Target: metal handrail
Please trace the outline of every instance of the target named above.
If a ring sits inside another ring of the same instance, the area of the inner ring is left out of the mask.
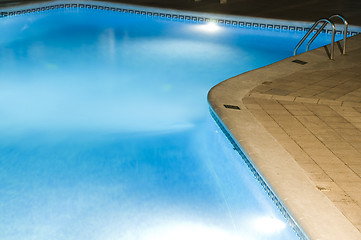
[[[342,54],[345,55],[346,53],[346,40],[347,36],[348,24],[347,20],[341,15],[339,14],[335,14],[331,16],[330,15],[329,19],[335,18],[337,17],[341,19],[344,23],[344,34],[343,45],[343,49]]]
[[[332,39],[331,44],[330,59],[333,60],[334,58],[334,48],[335,30],[335,25],[330,20],[326,18],[322,18],[322,19],[317,20],[306,34],[296,46],[294,50],[294,57],[297,53],[298,48],[302,45],[307,38],[318,25],[318,24],[323,22],[323,24],[320,29],[321,29],[321,31],[319,29],[310,41],[313,41],[326,25],[329,23],[332,27]]]
[[[339,14],[335,14],[333,15],[332,15],[327,19],[331,20],[333,18],[337,17],[341,19],[344,23],[345,26],[344,31],[343,47],[342,52],[343,55],[346,54],[346,43],[347,33],[348,23],[344,17]],[[312,43],[319,34],[324,28],[327,24],[326,22],[325,22],[312,38],[309,41],[306,48],[306,51],[309,51],[309,48]]]
[[[328,23],[329,22],[324,22],[323,24],[314,35],[309,41],[307,44],[306,49],[306,51],[309,51],[309,48],[311,44],[322,31]]]

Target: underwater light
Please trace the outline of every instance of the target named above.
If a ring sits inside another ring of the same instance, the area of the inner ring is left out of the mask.
[[[257,219],[253,222],[255,228],[260,232],[267,234],[272,234],[278,232],[282,230],[286,227],[286,224],[282,221],[276,218],[266,217],[262,217]]]
[[[192,240],[198,240],[202,239],[213,240],[245,240],[245,238],[237,236],[225,230],[218,228],[213,227],[215,226],[208,226],[201,223],[193,223],[195,222],[189,223],[179,222],[167,226],[163,226],[152,230],[147,234],[146,233],[145,239],[156,240],[170,240],[168,239],[177,240],[185,240],[183,239]]]
[[[217,24],[216,22],[209,22],[205,24],[203,24],[198,26],[198,29],[206,32],[215,32],[220,30],[221,29]]]

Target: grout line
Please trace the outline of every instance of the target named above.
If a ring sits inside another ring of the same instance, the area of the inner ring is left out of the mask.
[[[288,96],[276,95],[260,93],[254,92],[256,93],[249,93],[246,97],[256,98],[260,99],[277,100],[293,102],[307,103],[311,103],[315,104],[333,106],[338,106],[357,107],[361,107],[361,103],[359,102],[340,101],[327,99],[314,98],[300,97]]]

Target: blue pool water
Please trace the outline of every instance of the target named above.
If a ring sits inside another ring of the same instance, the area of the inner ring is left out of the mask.
[[[152,239],[220,239],[224,240],[239,239],[299,239],[210,116],[206,99],[207,91],[214,85],[237,74],[272,63],[291,55],[294,47],[302,34],[206,25],[202,23],[187,23],[107,11],[77,9],[65,10],[60,9],[0,19],[0,155],[0,240],[37,239],[135,240]],[[326,43],[325,36],[315,46]]]

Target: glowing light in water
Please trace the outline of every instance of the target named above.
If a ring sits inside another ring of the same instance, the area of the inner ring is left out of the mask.
[[[154,240],[166,240],[170,239],[175,240],[185,240],[183,239],[192,240],[206,239],[209,240],[245,240],[245,238],[241,238],[222,229],[211,226],[207,226],[203,224],[195,223],[185,223],[180,222],[173,225],[165,226],[158,228],[152,229],[146,234],[145,239]]]
[[[141,15],[79,9],[77,14],[59,9],[2,19],[0,26],[3,34],[1,38],[0,94],[0,239],[45,239],[142,240],[183,239],[232,240],[297,239],[290,226],[281,231],[285,225],[264,191],[258,191],[259,185],[222,133],[214,134],[218,129],[209,113],[206,98],[208,90],[217,83],[227,78],[286,57],[295,44],[272,44],[279,47],[270,52],[258,49],[262,42],[278,43],[284,33],[278,33],[272,37],[273,31],[242,31],[236,28],[228,28],[213,22],[200,24],[145,18]]]
[[[218,23],[212,22],[208,22],[208,23],[198,26],[197,25],[198,30],[203,30],[201,31],[209,32],[211,33],[220,31],[221,28],[216,24]]]
[[[286,226],[286,224],[282,221],[276,218],[268,217],[263,217],[256,219],[253,223],[254,228],[256,229],[258,229],[256,230],[265,234],[271,234],[279,232],[285,228]]]

